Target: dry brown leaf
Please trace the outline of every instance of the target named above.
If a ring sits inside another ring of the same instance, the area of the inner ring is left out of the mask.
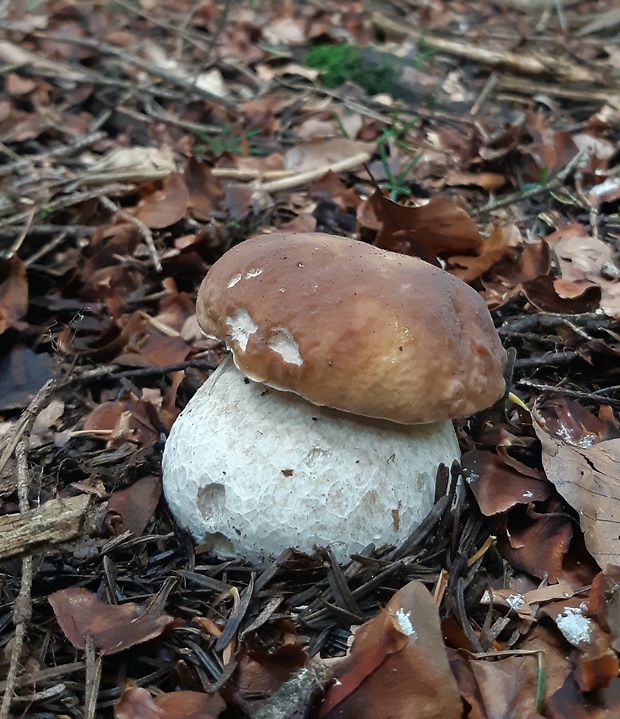
[[[336,138],[327,141],[319,140],[296,145],[286,152],[285,159],[285,168],[299,173],[317,169],[348,158],[360,153],[367,152],[370,156],[375,150],[375,144],[342,138]]]
[[[448,662],[446,650],[443,642],[436,604],[427,589],[419,582],[413,581],[397,592],[382,612],[357,630],[350,655],[335,668],[336,683],[327,690],[319,715],[331,719],[375,719],[386,716],[392,719],[410,719],[414,705],[417,719],[461,719],[462,704],[456,683]]]
[[[500,539],[499,546],[502,554],[512,566],[541,579],[547,578],[551,584],[557,582],[561,574],[563,561],[573,536],[573,526],[571,520],[564,514],[550,511],[546,514],[540,514],[528,508],[526,512],[519,513],[514,511],[509,515],[508,522],[507,536]]]
[[[588,605],[581,599],[577,597],[547,605],[542,609],[543,613],[553,619],[564,638],[581,652],[575,658],[576,665],[574,675],[581,691],[586,692],[607,687],[618,674],[620,667],[618,656],[612,648],[610,635],[599,626],[597,622],[588,616]]]
[[[474,256],[460,255],[451,255],[450,260],[450,272],[466,282],[471,282],[479,277],[505,256],[511,248],[518,247],[522,241],[520,231],[513,224],[501,227],[497,227],[489,237],[485,239],[477,249],[478,255]]]
[[[562,687],[555,692],[546,703],[546,719],[614,719],[620,716],[620,679],[614,678],[608,687],[584,696],[573,676],[569,675]]]
[[[534,307],[543,311],[564,314],[575,314],[591,312],[599,307],[601,296],[600,288],[596,286],[590,286],[578,297],[570,299],[560,297],[554,285],[554,279],[550,276],[540,276],[523,283],[523,293],[526,298]]]
[[[197,220],[209,220],[211,212],[221,208],[222,197],[224,193],[217,180],[213,176],[207,163],[190,158],[185,166],[184,178],[189,194],[187,206]]]
[[[137,644],[159,636],[165,628],[173,622],[174,618],[164,614],[162,604],[156,596],[148,604],[138,605],[132,602],[121,605],[111,605],[101,602],[94,593],[82,588],[71,588],[51,593],[49,600],[57,620],[64,634],[75,648],[84,649],[88,632],[92,634],[96,649],[102,654],[107,655],[117,653]]]
[[[420,207],[406,206],[392,201],[378,188],[369,200],[358,207],[358,221],[361,230],[367,229],[378,232],[373,244],[383,249],[414,255],[436,263],[436,256],[450,256],[457,253],[478,249],[481,245],[482,240],[475,223],[461,204],[449,198],[441,197],[432,198],[427,204]]]
[[[599,565],[604,566],[608,563],[618,563],[620,555],[620,497],[618,493],[618,478],[620,474],[620,439],[612,439],[592,445],[592,437],[582,440],[581,446],[574,446],[546,431],[544,418],[534,411],[532,415],[534,428],[542,446],[542,461],[547,476],[567,502],[578,512],[587,548]]]
[[[186,184],[182,177],[176,173],[171,173],[164,182],[162,189],[156,191],[142,199],[134,215],[150,228],[155,229],[165,228],[175,223],[184,217],[188,206],[189,194]]]
[[[128,441],[141,445],[151,446],[159,439],[159,420],[156,409],[152,403],[144,399],[138,399],[132,393],[127,393],[118,400],[103,403],[97,406],[87,417],[84,426],[84,431],[93,431],[97,433],[103,433],[109,444],[113,446]]]
[[[488,191],[492,191],[497,190],[506,184],[506,178],[502,175],[497,173],[487,172],[474,173],[452,170],[447,173],[445,179],[446,185],[451,186],[476,186]]]
[[[124,180],[142,180],[154,177],[161,177],[161,173],[173,173],[175,169],[174,156],[171,147],[165,145],[161,147],[144,147],[140,146],[128,148],[117,148],[104,155],[89,167],[90,173],[111,175],[122,174]]]
[[[296,672],[308,663],[308,655],[299,644],[292,643],[283,645],[272,651],[254,650],[241,657],[236,678],[236,687],[245,694],[271,694],[275,691]]]
[[[182,691],[160,694],[153,699],[147,690],[136,686],[133,682],[129,683],[114,707],[115,719],[213,719],[221,713],[225,707],[225,703],[218,694],[211,695],[192,691]]]
[[[481,511],[486,517],[506,511],[517,504],[527,504],[548,499],[551,493],[551,486],[547,481],[525,476],[502,462],[498,456],[490,452],[481,450],[471,450],[464,454],[461,461],[463,475],[474,495]]]
[[[620,320],[620,282],[607,278],[604,272],[604,266],[616,267],[613,254],[613,246],[591,236],[581,224],[572,224],[546,237],[545,241],[550,245],[557,259],[560,277],[554,280],[554,287],[560,297],[570,299],[581,296],[590,287],[599,287],[601,292],[600,308],[609,316]]]
[[[484,708],[487,717],[494,719],[512,719],[517,716],[521,719],[533,719],[541,716],[535,709],[538,668],[537,657],[532,656],[514,656],[498,660],[494,662],[484,661],[470,661],[470,666],[477,683]],[[513,713],[518,706],[518,714]]]
[[[121,519],[119,534],[129,529],[134,536],[140,536],[153,516],[161,495],[162,488],[160,479],[154,475],[141,478],[125,489],[112,492],[108,501],[108,508],[120,515]]]
[[[25,314],[28,306],[28,285],[25,266],[17,255],[13,255],[9,260],[0,259],[0,335],[15,325],[20,318]]]
[[[483,296],[491,309],[498,309],[521,293],[524,283],[534,280],[549,273],[551,265],[551,253],[547,244],[542,241],[535,241],[525,245],[521,252],[510,252],[494,265],[493,271],[481,280],[485,289]]]

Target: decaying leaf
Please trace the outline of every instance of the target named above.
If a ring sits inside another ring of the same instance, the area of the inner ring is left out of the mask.
[[[335,673],[336,682],[327,690],[319,715],[331,719],[376,719],[380,717],[411,719],[413,706],[419,719],[439,717],[443,719],[461,719],[462,705],[457,685],[449,665],[440,627],[437,608],[431,595],[419,581],[409,583],[395,594],[382,612],[357,630],[349,656],[336,666]]]
[[[168,227],[183,218],[187,209],[189,197],[188,189],[183,178],[178,173],[171,173],[165,180],[162,188],[145,197],[140,203],[135,216],[149,227],[154,229]]]
[[[84,427],[84,431],[90,431],[103,436],[107,439],[110,445],[120,444],[128,440],[140,444],[150,445],[157,441],[159,435],[158,428],[159,422],[155,406],[147,400],[136,398],[132,393],[127,393],[120,400],[105,402],[95,407],[86,420]]]
[[[91,173],[109,175],[113,177],[117,175],[122,175],[123,180],[142,180],[159,177],[176,171],[172,149],[168,146],[159,147],[142,147],[120,148],[115,149],[100,158],[88,168]]]
[[[471,282],[482,275],[507,254],[510,249],[518,247],[521,243],[521,234],[514,224],[503,227],[497,227],[490,236],[485,239],[477,249],[478,254],[474,256],[464,255],[450,257],[451,273],[464,281]]]
[[[516,716],[513,712],[517,706],[519,719],[533,719],[541,716],[536,710],[536,695],[538,676],[537,658],[531,654],[530,656],[512,656],[494,662],[482,661],[470,661],[469,665],[476,680],[485,714],[483,716],[495,719],[511,719]]]
[[[187,207],[197,220],[208,220],[211,212],[216,209],[220,209],[222,198],[224,193],[217,180],[213,175],[208,164],[190,157],[185,167],[184,178],[189,194]]]
[[[297,144],[286,152],[284,162],[285,168],[300,172],[314,170],[351,157],[359,153],[367,153],[369,158],[375,150],[375,144],[342,138],[337,138],[329,140],[319,140]]]
[[[585,439],[578,445],[569,444],[561,438],[547,432],[545,420],[534,412],[533,425],[543,449],[542,461],[547,476],[567,502],[578,512],[587,548],[600,566],[620,561],[620,495],[618,491],[618,478],[620,474],[620,439],[613,439],[593,444],[593,438]]]
[[[127,488],[113,492],[108,501],[108,508],[121,516],[121,523],[119,532],[130,530],[136,536],[140,536],[151,519],[161,496],[161,480],[154,476],[147,476],[135,482]]]
[[[520,512],[513,512],[509,515],[506,536],[500,538],[499,545],[502,554],[513,566],[541,579],[546,578],[552,583],[557,582],[561,574],[563,561],[573,536],[573,527],[570,518],[564,513],[557,511],[559,501],[551,500],[547,513],[538,513],[530,507]]]
[[[369,200],[358,207],[358,223],[361,229],[365,228],[377,233],[373,243],[380,248],[421,257],[428,261],[436,260],[436,256],[448,256],[480,248],[482,239],[474,221],[467,212],[463,205],[449,198],[437,197],[420,207],[406,206],[390,200],[381,190],[377,189]]]
[[[601,240],[591,237],[583,226],[578,224],[571,224],[545,238],[557,258],[560,276],[554,280],[554,287],[561,297],[570,299],[581,296],[590,287],[599,287],[601,292],[600,307],[607,315],[620,320],[620,281],[608,278],[604,271],[605,266],[616,267],[613,254],[613,247]]]
[[[25,267],[18,255],[13,255],[9,260],[0,259],[0,335],[13,326],[26,312],[28,305],[28,286]]]
[[[550,496],[551,488],[547,481],[525,476],[501,461],[500,457],[490,452],[479,450],[470,450],[463,455],[461,464],[463,471],[463,475],[474,495],[483,514],[490,516],[507,510],[515,505],[546,500]]]
[[[153,698],[146,689],[136,686],[133,682],[129,682],[115,706],[114,710],[116,719],[216,719],[225,707],[225,703],[218,693],[211,695],[193,691],[182,691],[160,694]]]
[[[156,597],[146,604],[139,605],[132,602],[121,605],[111,605],[101,602],[94,593],[82,588],[71,588],[55,592],[48,598],[63,633],[75,648],[81,649],[85,647],[87,634],[92,634],[96,649],[103,655],[118,653],[130,647],[159,636],[175,619],[163,613],[163,603]]]

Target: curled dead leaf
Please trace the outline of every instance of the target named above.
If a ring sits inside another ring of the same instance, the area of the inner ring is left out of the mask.
[[[187,210],[189,195],[187,186],[183,178],[178,173],[172,173],[165,179],[162,189],[156,191],[142,199],[134,215],[151,229],[158,229],[168,227],[183,218]]]
[[[446,719],[461,719],[462,705],[456,682],[449,665],[441,631],[436,603],[421,582],[413,581],[397,592],[382,612],[357,630],[350,653],[335,669],[336,682],[327,691],[319,713],[321,717],[345,719],[367,719],[388,716],[392,719],[410,719],[413,706],[419,719],[435,717]]]
[[[92,634],[96,649],[103,655],[114,654],[158,636],[173,622],[174,618],[163,613],[163,604],[157,596],[147,604],[139,605],[132,602],[121,605],[111,605],[101,602],[95,594],[83,588],[70,588],[55,592],[48,598],[56,618],[64,634],[74,647],[81,649],[85,648],[87,634]]]

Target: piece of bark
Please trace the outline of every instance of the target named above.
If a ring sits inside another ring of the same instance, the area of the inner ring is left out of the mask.
[[[57,544],[76,537],[80,533],[90,498],[87,494],[64,499],[52,499],[37,508],[25,512],[6,515],[0,518],[0,559],[27,552],[42,544]]]

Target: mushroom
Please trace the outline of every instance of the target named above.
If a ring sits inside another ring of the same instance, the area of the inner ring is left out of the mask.
[[[461,455],[451,419],[466,416],[491,405],[503,395],[505,354],[485,303],[475,290],[446,272],[416,258],[388,252],[348,238],[316,233],[276,233],[247,240],[229,251],[211,267],[198,293],[197,320],[206,335],[222,340],[231,351],[232,360],[224,361],[192,398],[173,426],[163,454],[163,485],[168,504],[180,524],[187,527],[198,541],[209,540],[220,554],[239,555],[253,561],[272,556],[291,546],[308,553],[314,545],[331,545],[339,561],[373,543],[393,543],[406,538],[430,510],[434,501],[436,468],[450,464]]]

